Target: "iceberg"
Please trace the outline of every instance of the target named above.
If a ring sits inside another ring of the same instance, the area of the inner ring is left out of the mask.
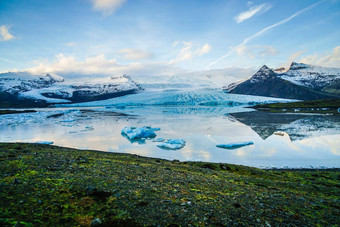
[[[166,140],[163,138],[157,138],[152,141],[153,142],[164,142]]]
[[[50,145],[54,143],[53,141],[38,141],[33,143],[38,144],[43,144]]]
[[[182,139],[169,139],[165,142],[161,143],[156,146],[159,147],[163,149],[168,149],[175,150],[180,149],[184,147],[186,143],[186,141]]]
[[[225,144],[219,144],[215,146],[219,148],[230,149],[234,149],[239,148],[245,146],[251,145],[254,144],[252,141],[249,141],[245,142],[240,142]]]
[[[152,138],[156,137],[156,133],[153,131],[161,130],[157,128],[145,127],[145,126],[143,127],[125,127],[121,130],[121,134],[126,137],[130,140],[143,139]]]

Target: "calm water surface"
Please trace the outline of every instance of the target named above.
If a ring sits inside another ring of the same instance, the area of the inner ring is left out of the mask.
[[[265,168],[272,167],[283,168],[316,167],[340,167],[340,117],[336,116],[289,114],[271,114],[233,107],[229,108],[193,107],[138,107],[121,109],[114,108],[52,109],[39,109],[37,113],[31,113],[0,116],[0,142],[18,142],[53,141],[55,145],[84,149],[90,149],[137,154],[143,156],[190,161],[224,162]],[[157,132],[157,137],[168,139],[182,138],[186,140],[186,146],[179,150],[165,150],[158,148],[156,143],[151,140],[141,141],[132,143],[121,135],[121,129],[126,126],[149,126],[162,128]],[[254,145],[229,150],[215,147],[219,144],[239,142],[252,141]],[[280,131],[285,132],[276,134]]]

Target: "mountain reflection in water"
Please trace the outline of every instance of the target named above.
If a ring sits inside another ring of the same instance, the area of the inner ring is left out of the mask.
[[[315,115],[293,114],[269,113],[267,112],[254,111],[250,112],[233,113],[229,115],[236,120],[248,126],[260,136],[264,140],[278,131],[282,131],[288,134],[292,141],[299,140],[311,137],[323,135],[327,135],[340,134],[340,117],[331,115]]]

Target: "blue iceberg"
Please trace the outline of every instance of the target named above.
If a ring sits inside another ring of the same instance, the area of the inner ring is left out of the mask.
[[[245,142],[240,142],[225,144],[219,144],[215,146],[219,148],[230,149],[234,149],[239,148],[245,146],[251,145],[254,144],[252,141],[249,141]]]
[[[157,146],[163,149],[168,149],[175,150],[180,149],[184,147],[186,143],[186,141],[182,139],[168,139],[167,141],[159,144]]]
[[[54,143],[53,141],[38,141],[33,143],[37,144],[41,144],[50,145]]]
[[[153,138],[157,136],[155,132],[153,131],[161,130],[157,128],[145,127],[125,127],[121,130],[121,134],[130,140],[134,140],[143,139]]]

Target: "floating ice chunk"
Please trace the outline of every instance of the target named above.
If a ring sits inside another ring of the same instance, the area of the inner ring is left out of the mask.
[[[149,126],[145,126],[143,127],[153,131],[160,131],[160,128],[153,128]]]
[[[253,142],[249,141],[245,142],[239,142],[235,143],[223,144],[216,145],[216,147],[220,148],[229,149],[234,149],[239,148],[245,146],[254,144]]]
[[[122,135],[127,137],[130,140],[140,139],[147,138],[152,138],[156,137],[156,133],[154,132],[153,128],[149,127],[137,127],[139,128],[133,127],[124,127],[121,131],[121,133]]]
[[[184,147],[186,143],[186,141],[182,139],[168,139],[167,141],[159,144],[157,146],[164,149],[168,149],[175,150],[180,149]]]
[[[53,141],[38,141],[33,143],[38,144],[45,144],[50,145],[54,143]]]
[[[74,119],[66,119],[59,121],[62,122],[66,122],[64,123],[74,122],[76,120]]]
[[[152,141],[153,142],[162,142],[166,140],[163,138],[157,138]]]

